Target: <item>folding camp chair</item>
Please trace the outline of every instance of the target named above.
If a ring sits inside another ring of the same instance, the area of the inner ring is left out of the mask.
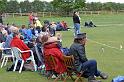
[[[55,72],[56,61],[55,60],[53,56],[51,55],[45,55],[44,58],[46,64],[50,66],[48,67],[52,68],[50,69]],[[62,73],[61,73],[59,75],[58,73],[56,80],[55,78],[54,82],[57,82],[60,77],[61,79]],[[54,74],[52,74],[46,78],[48,78],[48,80],[53,77],[51,76]],[[60,69],[61,69],[61,68],[60,67]]]
[[[12,47],[11,50],[12,48],[12,53],[16,59],[15,61],[15,65],[13,71],[15,71],[17,66],[18,62],[21,61],[21,66],[19,70],[19,72],[20,74],[24,65],[24,61],[21,57],[22,53],[30,52],[31,54],[31,56],[26,60],[30,60],[34,63],[33,64],[35,71],[37,71],[37,67],[35,62],[34,57],[32,50],[21,51],[20,49],[16,47]]]
[[[66,70],[67,76],[64,80],[64,82],[66,82],[66,79],[69,77],[71,77],[71,78],[74,82],[74,78],[72,76],[74,72],[75,74],[76,72],[77,77],[75,81],[76,82],[78,82],[79,78],[81,82],[83,82],[83,79],[82,81],[81,77],[83,74],[83,72],[78,72],[75,68],[74,63],[74,59],[73,55],[69,56],[65,56],[64,54],[63,59],[64,57],[64,63],[67,68],[67,72]]]

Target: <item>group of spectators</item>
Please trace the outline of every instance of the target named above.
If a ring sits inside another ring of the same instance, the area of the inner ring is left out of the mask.
[[[69,28],[68,27],[67,23],[65,21],[53,22],[49,22],[49,20],[44,20],[44,24],[47,24],[48,25],[56,31],[68,31]],[[35,27],[45,27],[41,25],[40,21],[37,16],[34,16],[32,12],[31,12],[29,16],[29,25],[33,25]]]
[[[63,55],[66,55],[64,52],[62,44],[62,37],[60,33],[56,33],[55,30],[56,29],[53,29],[55,23],[49,23],[49,21],[44,21],[44,25],[42,27],[37,24],[35,24],[39,26],[35,26],[34,20],[32,17],[32,15],[29,16],[30,21],[29,19],[30,25],[29,23],[29,28],[25,28],[27,27],[24,25],[21,26],[21,28],[19,28],[15,25],[14,24],[10,26],[11,25],[0,25],[0,42],[4,44],[4,48],[18,47],[21,50],[30,50],[30,48],[33,52],[36,64],[38,68],[46,66],[45,67],[46,75],[49,76],[52,72],[50,71],[54,71],[53,75],[54,75],[54,73],[57,78],[57,74],[66,72],[66,68],[67,69],[63,61]],[[79,30],[78,26],[80,25],[75,21],[75,35],[73,44],[70,46],[68,55],[73,55],[74,59],[74,63],[75,69],[76,70],[79,72],[84,71],[83,77],[84,77],[88,78],[88,82],[101,82],[101,81],[95,79],[97,78],[94,78],[99,76],[103,79],[107,79],[108,75],[102,72],[97,69],[97,64],[96,60],[88,60],[86,56],[85,50],[86,38],[86,33],[80,33]],[[47,62],[45,62],[45,56],[49,56],[51,55],[54,57],[56,64],[55,68],[53,69],[49,66]],[[30,57],[30,53],[24,53],[26,54],[22,54],[22,57],[25,61],[26,63],[26,59]],[[61,25],[67,27],[67,24],[63,25],[64,21],[63,20]],[[33,70],[32,62],[29,63],[32,67]],[[74,17],[74,20],[76,19],[78,18]],[[37,20],[36,18],[35,22]],[[79,18],[77,19],[79,20]],[[81,22],[77,22],[79,23]]]

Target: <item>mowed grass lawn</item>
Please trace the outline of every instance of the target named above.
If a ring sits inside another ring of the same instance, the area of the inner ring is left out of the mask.
[[[102,82],[111,82],[112,78],[113,78],[119,75],[124,75],[124,38],[123,39],[124,33],[124,14],[118,14],[112,15],[114,14],[111,14],[107,15],[86,15],[88,16],[81,15],[81,32],[86,32],[88,40],[86,46],[86,52],[88,59],[96,59],[98,63],[98,69],[109,74],[109,78],[106,80],[102,80]],[[40,75],[36,72],[25,71],[20,74],[17,72],[6,72],[6,67],[0,68],[0,82],[51,82],[54,80],[50,80],[48,81],[45,76]],[[73,40],[73,29],[72,30],[64,32],[61,32],[63,37],[63,45],[64,47],[68,47],[72,44]],[[10,17],[3,20],[7,23],[14,23],[20,26],[20,25],[25,24],[27,25],[28,23],[28,17],[16,17],[14,18]],[[41,22],[42,21],[46,19],[51,21],[55,21],[55,22],[64,20],[65,21],[67,22],[69,27],[73,28],[73,25],[72,18],[70,17],[63,17],[59,18],[55,17],[50,17],[52,18],[40,18]],[[85,21],[90,21],[88,20],[93,20],[97,27],[95,28],[87,28],[83,27],[84,20]],[[123,47],[120,51],[120,45],[122,45]],[[68,80],[67,82],[72,82],[72,80]],[[61,80],[60,82],[62,82]]]

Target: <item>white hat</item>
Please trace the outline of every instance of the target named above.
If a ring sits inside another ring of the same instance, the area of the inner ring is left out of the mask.
[[[7,34],[7,31],[6,30],[2,30],[2,34]]]
[[[14,26],[10,26],[9,30],[11,31],[9,32],[16,32],[20,30],[18,28]]]
[[[55,42],[57,42],[58,41],[57,37],[50,37],[46,43]]]
[[[38,20],[38,17],[33,18],[36,20]]]

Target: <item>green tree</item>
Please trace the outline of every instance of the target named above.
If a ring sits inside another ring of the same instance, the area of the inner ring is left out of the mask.
[[[7,2],[7,6],[6,11],[12,13],[20,12],[19,11],[19,3],[15,0],[9,0],[11,1]]]
[[[112,11],[113,9],[112,5],[114,4],[111,2],[106,2],[108,3],[104,3],[103,6],[103,10]]]
[[[102,3],[98,2],[90,2],[92,3],[87,3],[85,7],[86,8],[88,9],[86,10],[95,11],[102,10]]]
[[[31,2],[28,1],[30,0],[27,0],[23,2],[20,2],[19,6],[20,4],[20,8],[21,12],[28,12],[32,11],[32,6]]]
[[[42,5],[43,5],[41,1],[37,0],[34,0],[32,3],[32,8],[34,12],[37,12],[42,10]]]
[[[117,11],[120,10],[120,3],[112,3],[112,6],[111,4],[113,11]]]
[[[122,4],[120,4],[120,10],[124,10],[124,3]]]
[[[6,10],[7,0],[0,0],[0,12],[5,12]]]
[[[53,0],[52,4],[53,4],[54,9],[58,11],[62,14],[67,14],[70,15],[68,14],[74,10],[81,9],[85,6],[85,0]],[[68,13],[65,13],[66,12]]]
[[[45,1],[41,2],[43,3],[43,11],[47,11],[48,12],[53,11],[53,7],[51,3]]]
[[[77,9],[82,10],[82,9],[85,5],[85,0],[75,0],[74,5],[74,9]]]

